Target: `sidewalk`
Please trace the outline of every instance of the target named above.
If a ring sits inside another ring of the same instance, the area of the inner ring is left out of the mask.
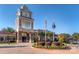
[[[28,44],[30,43],[21,43],[15,44],[17,43],[13,44],[0,44],[0,48],[5,48],[16,47],[30,47],[33,46]]]

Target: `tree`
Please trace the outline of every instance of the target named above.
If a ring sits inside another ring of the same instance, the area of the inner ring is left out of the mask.
[[[50,32],[45,33],[48,35],[46,36],[52,37],[54,35],[52,34],[54,33]]]
[[[11,33],[15,31],[13,28],[9,27],[5,28],[4,29],[3,27],[2,32],[10,32]],[[10,45],[10,40],[8,35],[7,38],[8,42]]]
[[[64,36],[64,39],[66,39],[72,35],[65,33],[63,33],[59,34]]]
[[[13,28],[9,27],[5,28],[4,29],[3,27],[2,32],[14,32],[15,30]]]
[[[66,39],[72,36],[69,34],[63,33],[64,37],[64,39]]]
[[[40,36],[44,36],[46,34],[43,32],[38,32],[39,37]]]
[[[79,40],[79,33],[74,33],[73,32],[72,37],[77,40],[78,38]]]
[[[63,37],[63,41],[66,41],[67,38],[71,37],[71,35],[66,33],[62,33],[58,35],[62,35]]]
[[[65,38],[63,34],[59,34],[58,37],[60,43],[63,43],[64,39]]]
[[[65,43],[69,42],[70,39],[68,38],[71,38],[71,35],[66,33],[63,33],[64,37],[64,41]],[[73,39],[72,38],[72,40],[73,40]]]

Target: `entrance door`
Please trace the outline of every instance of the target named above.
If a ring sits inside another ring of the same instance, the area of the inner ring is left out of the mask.
[[[26,37],[24,35],[22,38],[22,42],[26,42]]]

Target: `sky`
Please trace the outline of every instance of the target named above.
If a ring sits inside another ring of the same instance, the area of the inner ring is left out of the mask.
[[[44,27],[44,19],[48,20],[47,21],[47,30],[52,31],[54,31],[56,33],[70,33],[71,34],[75,32],[79,32],[79,25],[78,27],[79,23],[79,5],[77,4],[26,4],[26,5],[31,12],[32,12],[32,17],[34,20],[34,29],[43,29]],[[6,28],[7,27],[11,27],[15,29],[16,14],[18,7],[19,9],[22,4],[0,4],[0,30],[5,27]],[[56,26],[55,30],[52,29],[52,24],[54,21]]]

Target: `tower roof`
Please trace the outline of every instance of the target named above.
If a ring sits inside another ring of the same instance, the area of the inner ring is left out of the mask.
[[[23,10],[29,11],[28,7],[25,5],[23,5],[19,8]]]

